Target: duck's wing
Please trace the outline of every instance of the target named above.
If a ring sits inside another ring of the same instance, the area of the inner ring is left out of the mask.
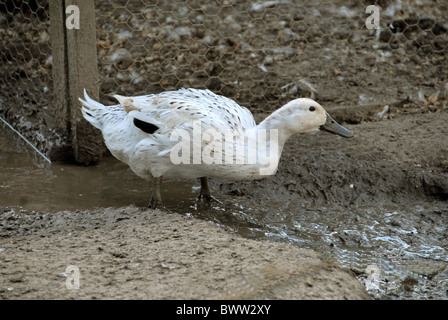
[[[194,124],[200,124],[202,130],[213,129],[223,132],[227,130],[243,130],[256,126],[254,119],[251,113],[247,108],[239,106],[235,101],[222,96],[217,95],[208,90],[182,89],[177,91],[165,92],[155,95],[142,96],[129,98],[120,96],[119,101],[123,105],[130,116],[134,118],[134,125],[143,131],[149,134],[157,133],[162,134],[168,134],[176,129],[183,129],[191,131]]]
[[[220,117],[222,117],[225,122],[230,122],[239,127],[244,129],[256,126],[252,113],[246,108],[239,105],[231,99],[214,93],[209,90],[187,89],[181,89],[174,92],[165,92],[166,95],[177,99],[177,97],[182,97],[189,102],[192,102],[199,110],[204,112],[207,117],[211,114]]]

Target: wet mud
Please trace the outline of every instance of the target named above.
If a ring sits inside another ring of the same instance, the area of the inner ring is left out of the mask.
[[[224,203],[207,206],[195,201],[200,185],[198,181],[166,181],[161,191],[165,206],[162,211],[146,211],[151,189],[148,183],[137,177],[124,165],[109,157],[96,165],[87,167],[63,163],[48,164],[30,159],[31,152],[20,152],[21,147],[3,141],[2,163],[2,212],[0,216],[2,259],[8,263],[2,264],[3,279],[2,296],[6,298],[34,297],[40,290],[30,289],[32,278],[26,270],[19,271],[23,280],[15,282],[13,269],[21,265],[24,243],[31,252],[68,250],[69,243],[64,243],[63,238],[70,234],[76,234],[77,241],[88,241],[93,237],[102,251],[115,236],[122,240],[128,264],[139,255],[128,247],[147,245],[148,251],[160,232],[168,239],[184,239],[184,223],[188,220],[199,235],[206,231],[210,239],[222,238],[224,233],[241,241],[241,237],[252,243],[281,244],[301,250],[311,248],[325,270],[342,269],[363,284],[372,299],[446,299],[447,282],[448,212],[447,198],[448,171],[446,156],[448,152],[447,135],[448,113],[445,109],[435,113],[414,113],[348,126],[355,134],[354,139],[343,139],[324,132],[294,136],[286,145],[278,171],[275,175],[260,181],[226,183],[215,179],[211,180],[213,194]],[[149,229],[144,239],[122,231],[140,224],[142,219]],[[83,296],[110,297],[121,285],[106,287],[103,292]],[[159,268],[169,270],[169,265],[177,265],[178,251],[172,249],[171,264],[161,260]],[[233,284],[213,293],[215,298],[233,291]],[[261,292],[277,292],[276,286],[290,280],[254,291]],[[240,289],[237,297],[261,297]],[[212,222],[210,235],[198,220]],[[241,254],[251,261],[253,257],[243,245]],[[126,282],[124,274],[117,271],[113,279]],[[48,241],[63,242],[51,250]],[[74,245],[74,252],[85,250],[84,245]],[[100,269],[113,262],[97,261]],[[172,224],[173,234],[165,228],[166,224]],[[40,260],[33,260],[30,265],[40,265]],[[66,288],[62,286],[60,293],[64,298]],[[291,298],[311,298],[305,294]],[[306,275],[317,281],[321,276]],[[290,279],[297,269],[284,278]],[[329,298],[345,298],[343,294]],[[143,297],[136,293],[128,297]],[[205,297],[191,293],[191,297]],[[15,288],[12,293],[6,288]],[[153,221],[153,215],[160,217]]]

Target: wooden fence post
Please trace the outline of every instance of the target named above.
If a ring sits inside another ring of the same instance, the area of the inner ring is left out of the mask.
[[[97,56],[96,45],[96,31],[94,5],[94,0],[50,0],[50,12],[51,24],[50,29],[52,42],[53,62],[53,77],[55,126],[63,133],[71,139],[74,158],[78,163],[87,164],[100,160],[105,149],[102,137],[100,132],[83,119],[80,109],[79,97],[83,97],[83,92],[85,88],[93,99],[98,99],[99,95]],[[79,29],[70,29],[66,27],[66,20],[70,14],[66,14],[66,8],[71,5],[75,5],[79,10]]]

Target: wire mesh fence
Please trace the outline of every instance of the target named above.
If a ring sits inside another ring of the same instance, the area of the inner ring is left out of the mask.
[[[39,118],[43,120],[50,117],[47,112],[53,100],[52,83],[52,60],[51,47],[49,39],[49,30],[50,20],[47,1],[41,0],[18,1],[2,0],[0,4],[0,115],[8,121],[25,137],[33,141],[33,145],[44,152],[48,149],[46,138],[42,135],[48,135],[50,130],[43,121],[38,121],[35,125],[31,125],[29,119]],[[63,144],[62,140],[58,140]]]
[[[448,32],[448,2],[423,0],[417,1],[398,0],[392,1],[297,1],[287,0],[259,1],[221,0],[208,1],[95,0],[97,42],[90,45],[97,46],[100,96],[103,103],[116,103],[109,94],[138,95],[178,89],[182,87],[206,88],[234,99],[257,114],[270,112],[292,98],[311,96],[324,105],[358,105],[371,103],[381,105],[406,102],[388,114],[408,111],[407,106],[436,109],[446,107]],[[1,113],[27,136],[35,140],[37,132],[44,136],[54,136],[54,112],[48,111],[64,107],[53,104],[60,92],[53,93],[52,76],[53,54],[51,50],[49,0],[0,0]],[[368,20],[372,13],[365,9],[373,3],[378,12],[378,29],[368,27]],[[70,137],[57,136],[57,143],[72,143]],[[48,151],[43,138],[35,143],[44,152]],[[27,124],[30,118],[37,119],[38,130]],[[86,71],[82,67],[75,72],[81,77]]]
[[[442,90],[446,72],[447,35],[446,2],[422,1],[378,1],[381,11],[380,29],[369,29],[366,25],[366,9],[373,1],[230,1],[111,1],[96,1],[101,93],[142,94],[186,87],[206,88],[232,98],[258,112],[268,112],[290,99],[314,94],[320,102],[333,104],[384,103],[399,99],[418,97],[428,97]]]
[[[0,55],[2,62],[2,70],[1,83],[2,93],[22,99],[26,103],[31,103],[36,105],[47,104],[51,99],[51,50],[49,40],[49,34],[48,30],[50,22],[48,11],[48,4],[44,1],[38,1],[0,1],[0,23],[1,27],[0,32],[1,37],[0,50]]]
[[[444,1],[405,1],[296,1],[288,0],[266,1],[248,1],[230,0],[198,1],[103,0],[95,2],[97,44],[98,60],[100,97],[103,103],[115,103],[110,94],[138,95],[178,89],[182,87],[206,88],[234,99],[255,113],[267,113],[279,107],[288,100],[303,96],[312,96],[324,105],[388,104],[398,101],[416,102],[424,108],[442,108],[445,102],[447,75],[448,27],[446,15],[448,4]],[[46,111],[54,101],[52,79],[53,56],[49,37],[50,31],[49,0],[0,0],[0,45],[2,114],[19,127],[19,131],[28,130],[25,119],[36,118],[40,127],[24,134],[35,140],[36,132],[51,131],[54,113]],[[378,29],[368,27],[367,22],[370,13],[365,8],[374,3],[379,13]],[[37,141],[39,148],[45,152],[46,146]],[[71,140],[61,136],[58,141]],[[86,70],[76,70],[81,76]],[[394,110],[402,113],[407,108]]]

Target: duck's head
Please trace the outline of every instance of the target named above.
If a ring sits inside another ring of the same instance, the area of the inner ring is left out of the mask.
[[[312,99],[304,98],[300,98],[291,101],[278,111],[285,113],[286,120],[288,128],[292,133],[303,133],[322,130],[348,138],[353,137],[353,133],[336,122],[325,110],[322,106]]]

